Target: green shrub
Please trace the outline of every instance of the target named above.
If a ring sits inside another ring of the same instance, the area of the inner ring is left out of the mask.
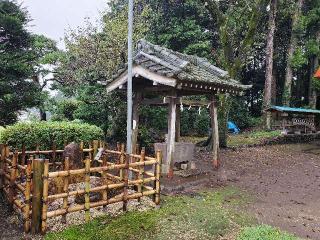
[[[27,149],[33,150],[38,143],[41,149],[51,149],[53,141],[55,142],[58,148],[62,148],[65,141],[66,142],[71,142],[73,141],[78,142],[82,141],[87,142],[89,141],[102,139],[103,135],[103,131],[99,127],[83,123],[71,122],[49,122],[44,121],[40,122],[20,123],[9,126],[4,130],[2,134],[2,138],[3,142],[8,144],[14,147],[20,148],[22,144],[25,144]]]
[[[281,231],[277,229],[270,226],[264,225],[258,225],[260,226],[250,227],[244,228],[241,232],[237,239],[238,240],[297,240],[299,239],[290,234]]]
[[[3,140],[2,139],[3,132],[5,129],[5,128],[0,126],[0,144]]]

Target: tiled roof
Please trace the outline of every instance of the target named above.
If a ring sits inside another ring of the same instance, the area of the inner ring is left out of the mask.
[[[164,76],[176,79],[182,83],[194,82],[212,85],[221,88],[230,89],[239,92],[250,88],[252,85],[243,85],[237,81],[229,77],[228,72],[221,69],[213,65],[206,59],[195,56],[183,54],[151,43],[144,40],[140,40],[137,45],[133,60],[134,64],[142,66],[148,70],[158,74]],[[116,79],[128,69],[125,65],[124,67],[119,69],[117,73],[110,82]]]

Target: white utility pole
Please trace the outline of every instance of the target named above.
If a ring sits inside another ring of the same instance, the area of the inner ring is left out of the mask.
[[[133,25],[133,0],[129,0],[128,13],[128,69],[127,90],[127,153],[130,154],[132,153],[132,45]]]

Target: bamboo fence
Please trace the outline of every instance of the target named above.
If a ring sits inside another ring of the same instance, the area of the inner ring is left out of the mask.
[[[94,141],[87,149],[83,149],[83,143],[80,143],[84,168],[74,169],[70,169],[69,157],[61,158],[63,150],[59,150],[53,145],[52,150],[41,150],[37,147],[36,151],[27,151],[23,145],[21,152],[17,151],[10,151],[9,147],[5,145],[0,145],[0,187],[7,199],[10,207],[22,215],[24,220],[24,231],[29,232],[36,233],[40,232],[45,233],[47,228],[47,219],[54,217],[61,216],[62,223],[66,223],[68,214],[73,212],[84,211],[85,220],[90,221],[90,209],[98,207],[104,207],[113,203],[122,202],[124,211],[126,211],[128,201],[134,199],[140,200],[142,196],[152,196],[155,203],[160,204],[160,185],[161,163],[162,159],[161,152],[157,152],[154,158],[146,156],[144,148],[138,153],[139,146],[136,146],[135,154],[126,154],[124,144],[117,144],[117,150],[107,149],[105,142]],[[49,183],[58,178],[63,178],[63,191],[59,193],[49,193]],[[68,197],[79,197],[84,196],[84,203],[69,203]],[[91,176],[97,177],[101,180],[99,186],[91,186],[90,181]],[[84,182],[84,189],[70,190],[70,184],[80,184]],[[62,199],[62,204],[57,208],[50,210],[50,204],[55,201]],[[96,201],[90,201],[90,193],[100,193],[102,197]],[[109,190],[117,190],[118,195],[112,196],[108,196]],[[99,159],[94,158],[99,151],[103,152]],[[71,182],[71,179],[76,179],[77,182]],[[74,176],[79,176],[76,178],[71,178]]]

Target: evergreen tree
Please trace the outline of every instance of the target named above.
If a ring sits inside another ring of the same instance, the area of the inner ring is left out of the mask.
[[[12,1],[0,1],[0,51],[1,55],[0,60],[0,125],[4,125],[16,122],[19,111],[24,110],[29,107],[32,107],[39,104],[39,89],[35,83],[31,79],[33,71],[33,65],[34,55],[31,49],[31,35],[26,29],[26,25],[28,22],[28,16],[26,11]]]

